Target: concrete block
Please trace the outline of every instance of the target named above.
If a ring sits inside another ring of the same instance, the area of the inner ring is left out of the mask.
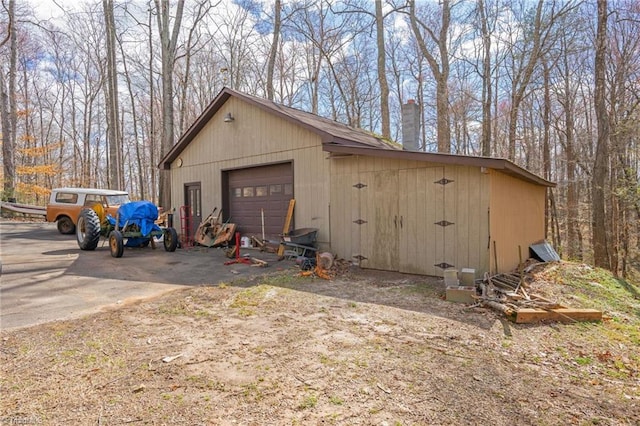
[[[458,272],[457,269],[448,269],[444,271],[444,277],[445,285],[448,286],[457,286],[459,285],[458,274],[457,276]]]
[[[461,285],[466,286],[474,286],[475,282],[475,269],[469,268],[463,268],[460,273],[460,277]]]
[[[476,295],[476,291],[475,287],[471,286],[447,286],[446,291],[446,301],[470,304],[475,303],[475,300],[472,296]]]

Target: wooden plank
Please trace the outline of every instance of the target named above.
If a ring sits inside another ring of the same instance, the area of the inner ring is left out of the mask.
[[[531,300],[535,301],[539,301],[545,303],[552,304],[556,303],[558,308],[565,308],[567,307],[563,305],[544,297],[538,294],[532,293],[530,296]]]
[[[547,310],[530,308],[522,308],[517,310],[515,317],[515,323],[532,323],[544,321],[564,322],[587,321],[593,321],[597,322],[602,321],[602,311],[594,309],[581,309],[567,308],[551,309]]]
[[[291,199],[289,205],[283,228],[283,235],[289,234],[289,229],[291,225],[295,203],[295,199]],[[285,247],[283,244],[280,244],[278,250],[277,254],[281,257],[284,255]]]

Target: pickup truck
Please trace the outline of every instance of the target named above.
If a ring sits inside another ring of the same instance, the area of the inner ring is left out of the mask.
[[[57,188],[52,190],[49,201],[46,208],[46,218],[47,222],[57,222],[57,229],[62,234],[71,234],[75,233],[77,221],[80,213],[83,208],[100,204],[103,208],[105,212],[115,216],[120,205],[130,202],[128,193],[124,191],[86,188]]]

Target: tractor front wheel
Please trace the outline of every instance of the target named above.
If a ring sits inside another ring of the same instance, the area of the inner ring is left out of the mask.
[[[77,242],[81,250],[95,250],[99,242],[101,227],[99,218],[95,211],[91,209],[83,209],[80,214],[77,221],[76,232]]]
[[[115,258],[119,258],[123,256],[124,246],[123,240],[123,236],[121,232],[117,230],[113,230],[109,236],[109,241],[111,256]]]
[[[165,250],[169,252],[173,252],[176,250],[178,243],[178,237],[177,232],[173,227],[169,227],[165,229],[163,241]]]

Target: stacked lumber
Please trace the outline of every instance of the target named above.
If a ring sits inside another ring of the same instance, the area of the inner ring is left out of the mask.
[[[477,296],[478,303],[502,313],[509,319],[517,323],[533,323],[546,321],[561,322],[596,321],[602,321],[602,311],[594,309],[578,309],[565,306],[536,294],[529,294],[524,273],[510,273],[508,274],[498,274],[491,276],[486,275],[481,287],[481,296]]]

